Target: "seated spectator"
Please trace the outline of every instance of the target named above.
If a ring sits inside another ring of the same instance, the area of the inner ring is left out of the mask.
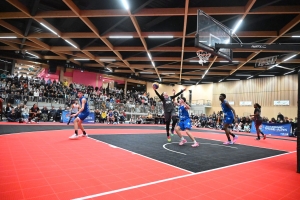
[[[56,110],[55,110],[53,105],[51,110],[50,108],[49,115],[49,121],[55,122],[56,112]]]
[[[244,126],[244,132],[246,132],[250,133],[250,127],[248,123],[247,122]]]
[[[8,117],[8,116],[11,112],[13,108],[11,104],[12,103],[7,103],[7,106],[5,108],[5,116]]]
[[[41,118],[45,123],[45,121],[49,121],[49,111],[45,105],[41,111]]]
[[[244,132],[244,125],[241,121],[238,126],[238,131],[240,132]]]
[[[14,107],[9,114],[7,116],[7,121],[10,122],[17,122],[18,118],[17,120],[17,116],[15,112],[15,111]]]
[[[117,109],[116,108],[113,112],[115,121],[114,120],[114,124],[118,124],[119,122],[119,113]]]
[[[99,123],[101,120],[100,121],[101,115],[101,111],[100,113],[99,109],[96,109],[94,115],[95,113],[95,122]]]
[[[236,132],[238,132],[239,129],[237,128],[239,127],[238,123],[234,123],[236,124],[234,125],[232,130]]]
[[[40,117],[40,112],[38,107],[35,103],[33,106],[29,111],[29,116],[28,123],[31,123],[31,121],[37,121],[35,122],[39,123]]]
[[[136,120],[136,124],[142,124],[143,122],[143,120],[141,116],[139,116]]]
[[[101,114],[100,122],[103,123],[101,122],[105,123],[107,120],[107,114],[105,110],[103,110]]]
[[[120,111],[119,122],[120,123],[125,123],[126,118],[126,114],[124,110],[121,112]]]
[[[130,117],[129,124],[136,124],[136,121],[133,115],[131,119]]]
[[[113,124],[115,120],[114,116],[114,112],[113,114],[112,110],[109,110],[107,123],[109,124]]]

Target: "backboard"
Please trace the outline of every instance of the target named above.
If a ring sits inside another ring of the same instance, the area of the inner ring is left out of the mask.
[[[216,43],[225,44],[231,43],[231,29],[228,28],[220,22],[211,17],[205,13],[201,10],[198,10],[197,17],[197,32],[195,38],[195,47],[201,49],[219,57],[221,57],[231,62],[232,60],[232,50],[230,49],[216,49],[215,46]]]

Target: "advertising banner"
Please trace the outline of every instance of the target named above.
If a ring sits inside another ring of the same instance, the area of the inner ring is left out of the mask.
[[[291,133],[291,124],[289,123],[262,123],[261,130],[263,133],[268,135],[270,134],[276,136],[289,136]],[[253,121],[252,123],[251,129],[251,133],[256,133],[255,125]]]

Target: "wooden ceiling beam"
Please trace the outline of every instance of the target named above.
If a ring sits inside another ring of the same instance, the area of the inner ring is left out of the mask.
[[[183,36],[182,40],[181,51],[180,68],[179,81],[180,83],[182,75],[182,71],[184,56],[185,40],[186,32],[187,22],[189,7],[189,0],[185,0],[184,18],[183,31],[182,38]]]
[[[233,6],[231,7],[199,7],[189,8],[188,14],[189,16],[196,15],[199,8],[209,15],[241,15],[245,13],[245,6]],[[184,8],[145,8],[132,15],[134,16],[184,16]],[[254,15],[263,14],[300,14],[300,6],[267,6],[254,11],[250,11],[248,14]],[[108,10],[81,10],[79,14],[83,17],[120,17],[129,16],[127,12],[123,9],[112,9]],[[74,18],[78,16],[71,11],[64,10],[62,11],[38,11],[34,18]],[[0,19],[10,19],[31,18],[30,16],[22,12],[0,12]]]

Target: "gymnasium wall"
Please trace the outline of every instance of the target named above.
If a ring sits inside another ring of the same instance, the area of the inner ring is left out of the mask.
[[[233,101],[234,103],[233,107],[239,116],[248,115],[253,113],[253,103],[259,103],[262,107],[262,116],[268,117],[269,119],[273,117],[277,117],[278,112],[280,112],[285,116],[291,118],[295,118],[297,115],[297,101],[298,79],[297,75],[289,75],[285,76],[280,76],[264,78],[246,80],[240,81],[235,81],[213,84],[212,107],[209,111],[208,115],[214,111],[218,111],[221,110],[220,105],[218,98],[220,93],[226,93],[228,101]],[[274,106],[274,100],[290,100],[290,106]],[[239,106],[240,101],[252,101],[252,106]]]
[[[297,115],[297,101],[298,79],[297,75],[287,75],[285,76],[270,77],[237,81],[223,82],[219,83],[195,85],[193,86],[187,86],[177,85],[173,86],[161,84],[158,90],[160,94],[165,91],[169,94],[172,94],[173,87],[177,92],[186,87],[188,89],[182,94],[189,100],[189,94],[188,90],[192,90],[192,103],[199,102],[203,100],[207,101],[208,100],[212,103],[212,107],[206,107],[206,114],[212,114],[214,110],[216,112],[221,110],[219,98],[219,93],[226,93],[228,101],[235,102],[232,106],[235,110],[237,115],[241,116],[253,114],[253,104],[258,102],[262,107],[262,116],[268,117],[270,119],[273,117],[277,117],[278,112],[281,112],[283,115],[294,119]],[[275,100],[290,100],[290,106],[273,106]],[[147,82],[147,92],[149,92],[151,96],[156,96],[152,88],[152,83]],[[240,101],[252,101],[252,106],[240,106]]]

